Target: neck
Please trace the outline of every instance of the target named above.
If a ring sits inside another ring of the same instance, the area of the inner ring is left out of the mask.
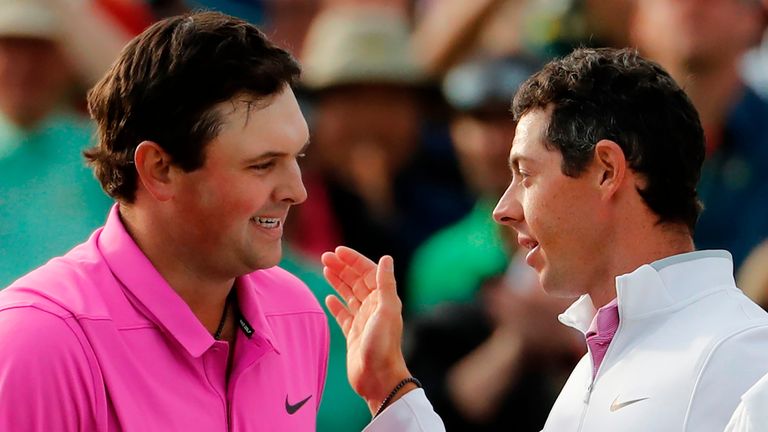
[[[606,275],[601,283],[595,284],[595,289],[588,291],[595,307],[600,308],[616,298],[616,277],[633,272],[641,266],[670,256],[693,251],[694,247],[693,241],[686,227],[681,225],[658,225],[653,222],[646,226],[636,226],[637,229],[623,231],[617,230],[615,235],[605,243],[614,246],[607,256],[604,269],[599,273]]]
[[[173,232],[167,229],[154,218],[133,206],[120,204],[120,213],[122,222],[133,239],[158,272],[185,302],[207,330],[213,335],[219,326],[227,297],[234,285],[234,278],[214,277],[202,270],[195,259],[185,259],[190,253],[166,233]]]

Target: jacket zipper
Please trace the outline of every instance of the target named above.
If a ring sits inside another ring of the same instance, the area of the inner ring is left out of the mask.
[[[610,344],[609,345],[604,357],[593,378],[586,390],[583,400],[584,404],[581,415],[577,432],[582,432],[584,422],[586,417],[586,413],[588,409],[592,391],[594,390],[594,386],[611,352],[615,345],[614,343],[621,331],[623,322],[620,315],[619,323]],[[588,346],[588,353],[590,356],[590,365],[593,369],[593,361],[591,351]]]
[[[592,391],[594,383],[594,378],[589,384],[584,394],[583,401],[583,405],[580,416],[577,431],[580,432],[582,431],[584,422],[586,417],[587,409],[588,409]],[[590,356],[590,369],[592,369],[593,361],[591,355],[591,350],[588,349],[588,353]]]

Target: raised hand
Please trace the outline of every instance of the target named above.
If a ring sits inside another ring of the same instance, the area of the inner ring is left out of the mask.
[[[393,268],[393,259],[389,256],[383,256],[377,264],[351,248],[339,247],[333,252],[326,252],[322,257],[325,277],[344,301],[335,296],[328,296],[324,301],[341,328],[347,340],[347,356],[348,378],[352,387],[366,402],[373,413],[377,410],[381,402],[402,379],[410,376],[401,351],[401,342],[403,329],[401,300],[397,297]],[[397,396],[401,396],[408,391],[403,391]]]

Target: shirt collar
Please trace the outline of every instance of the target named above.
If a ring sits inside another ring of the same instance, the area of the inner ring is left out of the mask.
[[[212,336],[197,318],[186,303],[157,271],[126,230],[120,218],[118,203],[111,209],[106,223],[98,239],[98,248],[112,272],[123,285],[125,289],[143,308],[148,318],[171,335],[195,358],[199,357],[211,347],[215,342]],[[247,340],[259,346],[264,342],[277,351],[271,329],[259,307],[254,281],[246,276],[235,281],[241,314],[254,329],[254,335]]]
[[[698,295],[703,295],[712,290],[720,289],[724,286],[735,286],[731,254],[724,250],[704,250],[675,255],[641,266],[633,272],[616,277],[616,299],[621,319],[638,319],[661,312],[682,304]],[[597,312],[589,295],[585,294],[575,301],[559,318],[562,323],[586,334]]]
[[[241,315],[254,331],[253,335],[247,338],[248,341],[258,347],[262,347],[266,344],[277,353],[280,354],[280,349],[270,325],[267,320],[266,315],[261,306],[267,303],[264,298],[270,294],[262,288],[275,286],[267,281],[271,277],[268,271],[259,271],[237,278],[236,285],[238,296],[238,305]]]
[[[605,333],[606,328],[612,325],[609,319],[611,313],[611,309],[618,309],[618,303],[616,297],[612,301],[597,310],[586,333],[588,334],[593,333],[601,335]],[[613,324],[615,324],[615,320],[613,320]]]

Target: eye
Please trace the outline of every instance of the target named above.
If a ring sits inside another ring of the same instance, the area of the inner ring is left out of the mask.
[[[258,164],[252,165],[248,168],[250,169],[258,171],[265,171],[271,168],[275,165],[275,160],[271,160],[266,162]]]
[[[527,176],[519,167],[515,166],[513,166],[511,172],[512,170],[512,181],[515,182],[519,182],[525,179]]]
[[[519,168],[516,168],[513,172],[513,182],[517,183],[523,186],[528,186],[528,182],[526,182],[530,179],[530,175],[531,174],[526,171]]]

